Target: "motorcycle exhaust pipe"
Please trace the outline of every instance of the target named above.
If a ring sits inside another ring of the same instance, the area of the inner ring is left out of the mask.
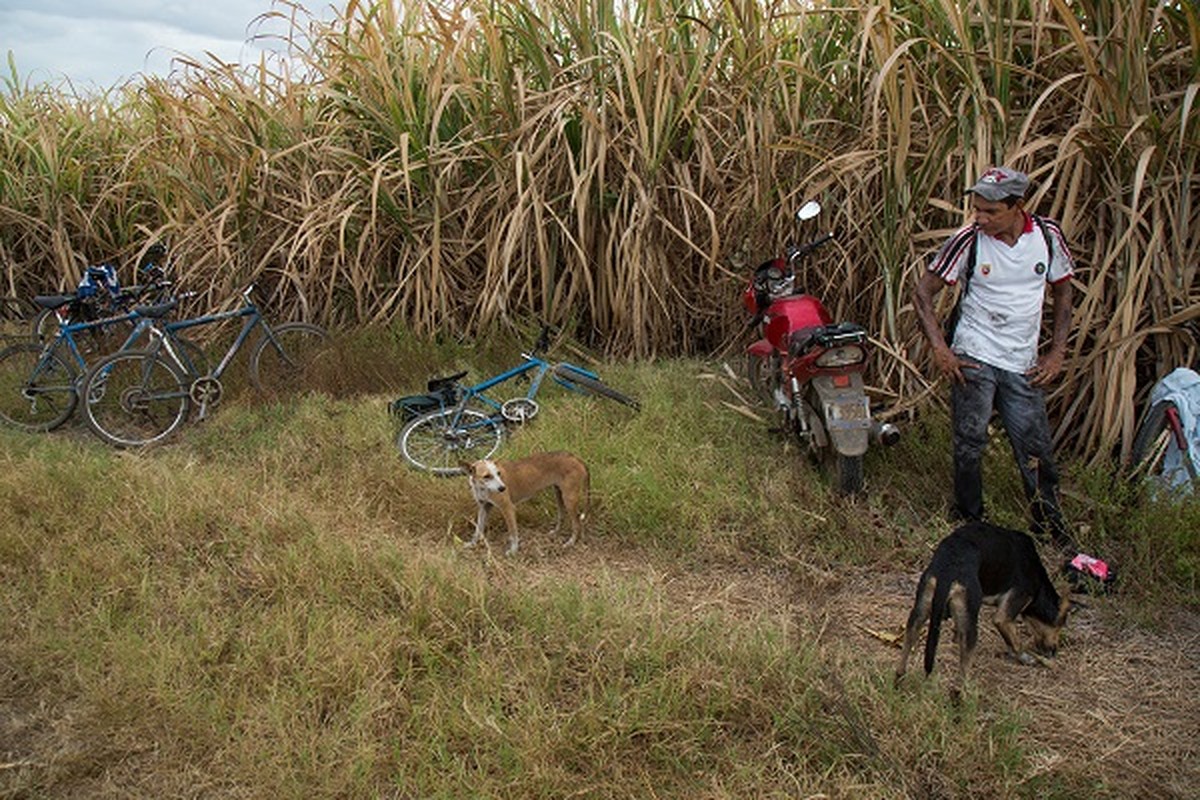
[[[871,429],[871,436],[874,441],[884,447],[890,447],[896,444],[900,438],[900,432],[898,428],[891,423],[885,422],[873,422]]]

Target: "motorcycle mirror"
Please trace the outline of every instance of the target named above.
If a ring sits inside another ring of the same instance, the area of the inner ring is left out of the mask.
[[[804,221],[815,217],[821,212],[821,206],[816,200],[809,200],[800,207],[795,216],[798,221]]]

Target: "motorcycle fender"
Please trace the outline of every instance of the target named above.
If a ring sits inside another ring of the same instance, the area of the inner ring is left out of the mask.
[[[751,344],[747,349],[748,354],[754,356],[764,358],[768,358],[775,352],[775,348],[765,339],[759,339]]]
[[[870,409],[861,373],[849,373],[849,383],[844,386],[836,386],[832,375],[816,375],[811,380],[819,405],[819,412],[830,439],[836,451],[845,456],[862,456],[868,448],[871,423]]]

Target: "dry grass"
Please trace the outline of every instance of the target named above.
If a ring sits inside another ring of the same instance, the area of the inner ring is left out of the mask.
[[[350,2],[332,25],[316,24],[297,12],[294,34],[308,69],[303,80],[273,62],[248,70],[222,64],[180,62],[176,76],[117,87],[100,98],[11,83],[0,97],[0,152],[7,178],[0,200],[0,256],[8,291],[25,296],[73,284],[83,263],[111,258],[127,264],[154,238],[170,241],[181,281],[215,306],[250,279],[265,284],[277,312],[337,326],[390,325],[407,330],[474,335],[537,315],[561,323],[613,354],[630,357],[713,352],[736,341],[742,323],[738,295],[748,269],[780,248],[790,211],[806,196],[823,200],[839,246],[803,279],[839,315],[867,323],[891,358],[879,358],[873,382],[900,405],[920,401],[929,387],[923,346],[908,303],[908,287],[937,242],[964,219],[963,189],[990,162],[1012,163],[1033,173],[1037,211],[1061,220],[1079,259],[1079,305],[1067,375],[1052,399],[1061,442],[1069,451],[1101,461],[1128,451],[1140,403],[1155,377],[1196,358],[1198,249],[1196,10],[1193,3],[919,2],[897,7],[850,0],[799,11],[791,4],[405,4]]]

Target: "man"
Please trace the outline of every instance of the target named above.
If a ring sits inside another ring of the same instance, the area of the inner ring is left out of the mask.
[[[1031,507],[1033,534],[1043,536],[1048,533],[1064,551],[1074,547],[1059,509],[1057,493],[1059,478],[1052,454],[1052,441],[1042,388],[1051,383],[1063,368],[1071,319],[1073,260],[1057,223],[1031,216],[1025,209],[1028,175],[1002,167],[989,169],[969,191],[975,222],[959,230],[944,244],[917,283],[913,300],[919,323],[930,344],[936,368],[952,381],[951,400],[954,466],[954,517],[974,521],[984,517],[981,465],[992,409],[998,412],[1010,442]],[[934,314],[934,298],[943,287],[962,282],[953,333],[945,336]],[[1052,339],[1046,353],[1038,354],[1045,291],[1048,284],[1053,303]]]

